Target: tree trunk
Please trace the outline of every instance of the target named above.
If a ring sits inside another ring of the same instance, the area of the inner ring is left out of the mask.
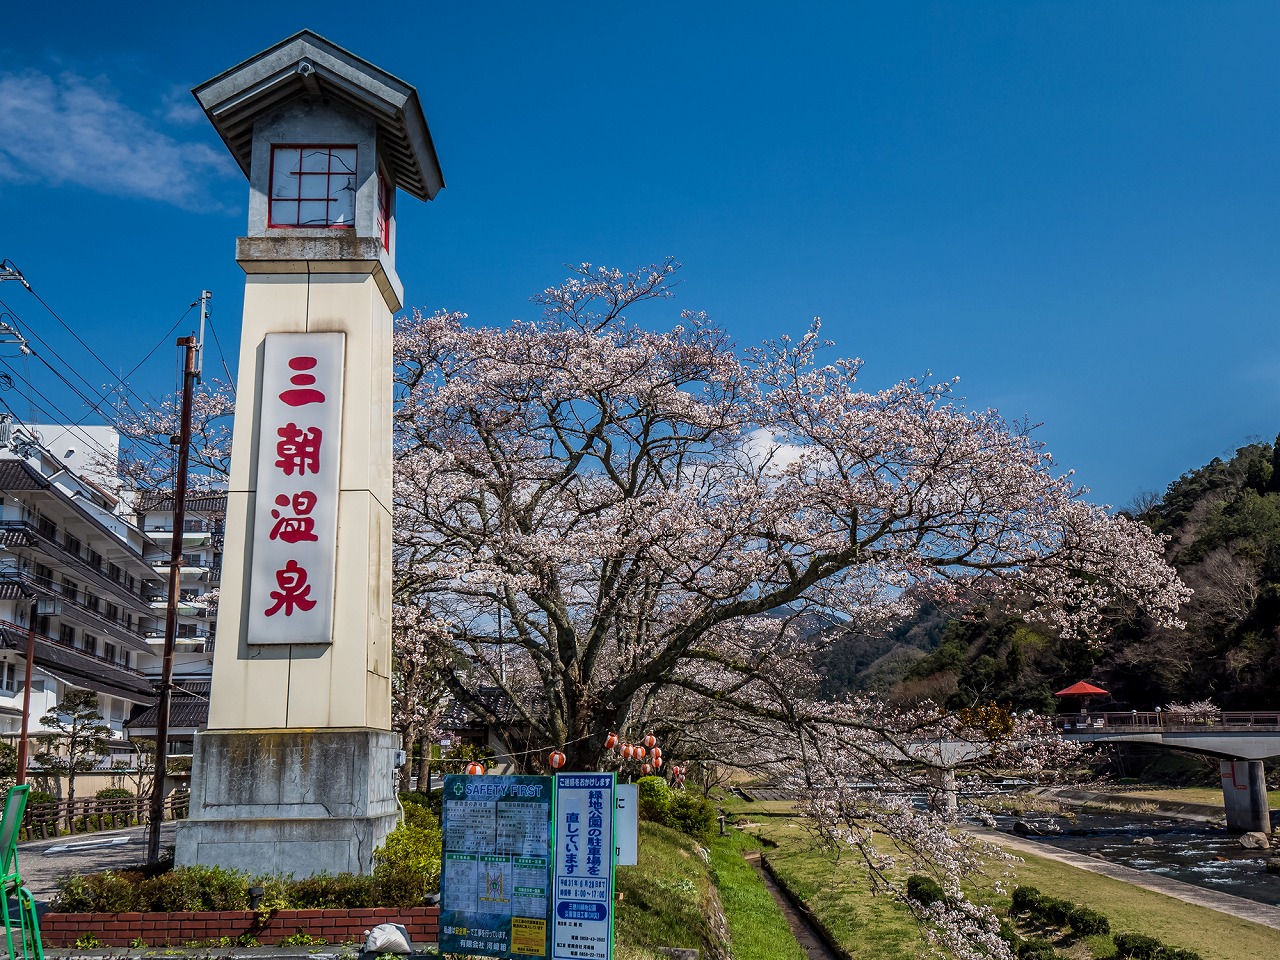
[[[417,792],[428,793],[430,785],[429,781],[431,770],[431,752],[432,746],[428,738],[424,736],[419,739],[418,744],[419,753],[417,769]]]
[[[413,766],[412,762],[413,750],[417,736],[417,729],[416,724],[411,724],[401,733],[401,748],[405,755],[405,761],[397,771],[398,787],[398,792],[407,792],[410,788],[410,780]]]

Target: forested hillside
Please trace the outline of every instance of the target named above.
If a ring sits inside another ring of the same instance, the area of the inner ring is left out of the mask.
[[[1140,620],[1117,621],[1096,652],[1057,637],[1013,610],[924,608],[919,616],[877,637],[849,637],[838,641],[820,662],[826,695],[836,696],[847,690],[875,689],[900,699],[936,699],[956,707],[985,702],[1005,703],[1017,709],[1053,709],[1052,692],[1085,677],[1111,691],[1116,709],[1141,709],[1208,698],[1226,709],[1280,709],[1280,450],[1271,444],[1256,443],[1240,448],[1230,460],[1216,459],[1174,481],[1162,498],[1148,497],[1131,512],[1171,539],[1166,554],[1195,595],[1183,611],[1185,630],[1159,628]]]

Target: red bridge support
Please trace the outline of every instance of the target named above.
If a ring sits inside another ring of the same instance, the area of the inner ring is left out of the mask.
[[[1258,760],[1220,760],[1220,768],[1228,830],[1235,832],[1260,832],[1269,833],[1271,829],[1263,762]]]

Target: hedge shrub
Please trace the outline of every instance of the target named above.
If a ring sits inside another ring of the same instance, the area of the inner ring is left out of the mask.
[[[945,896],[943,889],[933,878],[924,875],[913,874],[908,877],[906,888],[907,897],[927,907],[933,903],[944,900]]]
[[[1077,906],[1068,914],[1068,923],[1073,933],[1078,937],[1085,937],[1110,933],[1110,924],[1108,918],[1101,913],[1085,907]]]
[[[1018,960],[1056,960],[1057,955],[1050,941],[1043,939],[1030,939],[1022,942],[1018,947],[1016,953]]]
[[[1160,941],[1153,937],[1134,933],[1121,933],[1113,937],[1119,960],[1160,960],[1159,955],[1163,947]]]
[[[127,789],[116,787],[110,787],[99,790],[95,795],[96,798],[105,800],[114,799],[137,799],[137,796],[131,791]]]
[[[1019,886],[1014,889],[1009,914],[1017,916],[1035,913],[1043,896],[1037,888],[1030,886]]]

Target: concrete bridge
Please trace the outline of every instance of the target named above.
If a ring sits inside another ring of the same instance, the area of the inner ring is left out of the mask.
[[[1130,712],[1083,713],[1053,717],[1054,725],[1063,736],[1076,741],[1095,743],[1145,743],[1214,757],[1219,760],[1228,829],[1244,832],[1256,831],[1269,832],[1271,828],[1263,761],[1280,756],[1280,712],[1223,712],[1219,715],[1200,719],[1173,716],[1160,711],[1148,712]]]

